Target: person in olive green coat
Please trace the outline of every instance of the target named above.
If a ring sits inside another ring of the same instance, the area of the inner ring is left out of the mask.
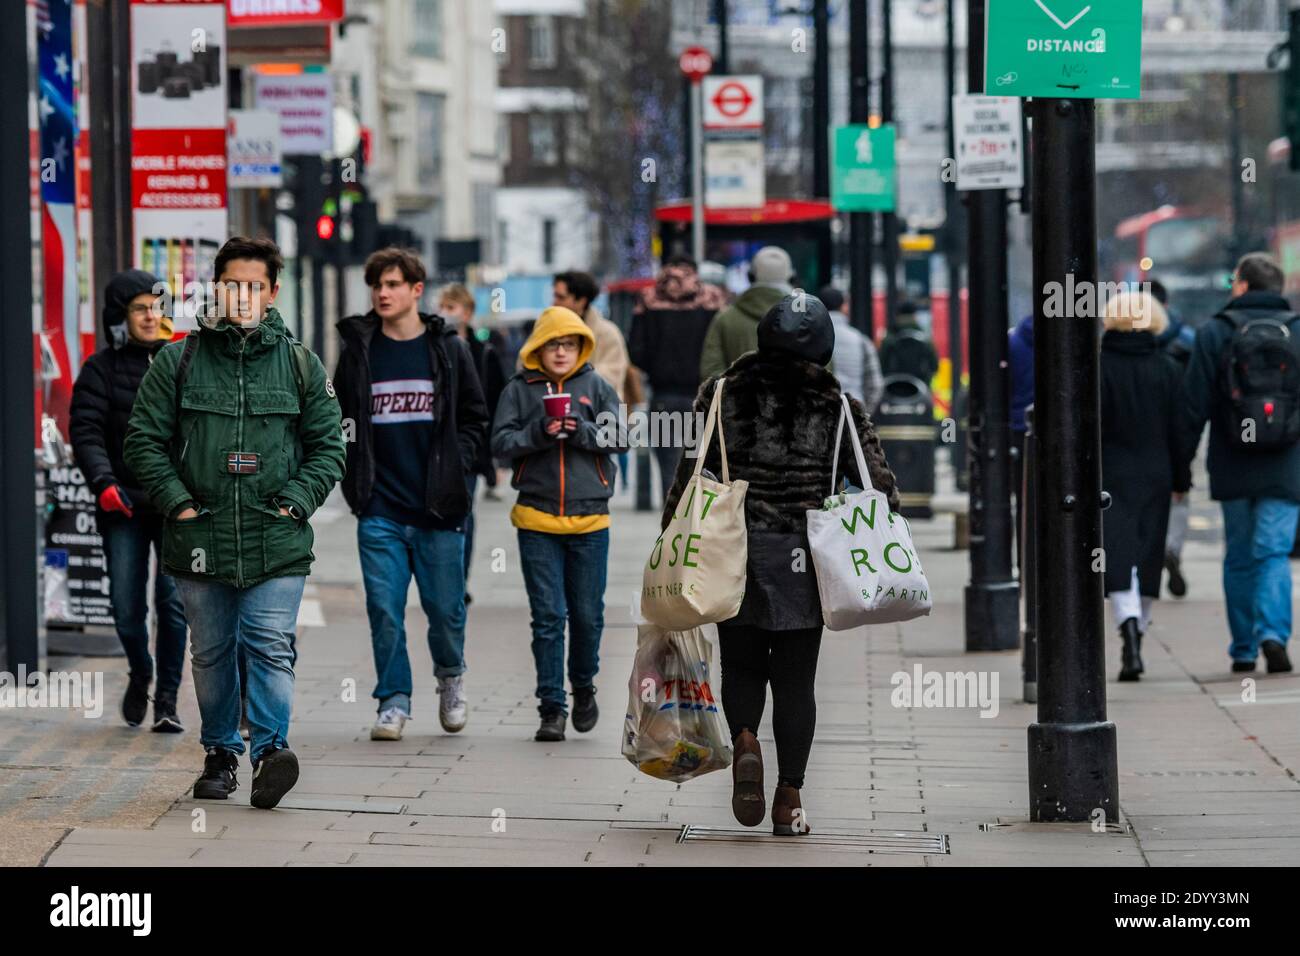
[[[792,291],[793,269],[789,255],[779,247],[769,246],[759,249],[751,262],[749,277],[752,284],[732,305],[719,311],[714,317],[704,340],[700,362],[701,381],[722,374],[739,356],[758,349],[758,321],[786,295]]]
[[[273,303],[283,262],[274,242],[237,237],[224,244],[215,261],[216,297],[198,332],[160,350],[141,383],[124,442],[124,458],[164,520],[162,566],[176,580],[191,627],[193,675],[202,721],[201,742],[207,751],[204,772],[193,788],[196,799],[224,799],[237,788],[238,756],[245,751],[239,730],[241,698],[237,653],[247,655],[247,711],[253,779],[251,804],[273,808],[297,780],[299,765],[287,742],[294,681],[294,637],[298,607],[312,560],[313,533],[308,521],[344,473],[345,450],[338,402],[320,361],[288,333]]]

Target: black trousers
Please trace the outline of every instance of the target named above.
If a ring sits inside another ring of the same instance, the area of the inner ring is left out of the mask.
[[[743,625],[719,624],[722,703],[733,741],[745,728],[757,734],[766,704],[768,684],[773,690],[773,731],[776,743],[779,781],[801,789],[814,735],[816,718],[815,677],[822,632],[822,627],[789,631],[771,631]]]

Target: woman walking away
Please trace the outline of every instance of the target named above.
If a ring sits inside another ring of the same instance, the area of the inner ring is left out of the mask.
[[[1127,293],[1111,298],[1106,307],[1100,359],[1103,487],[1111,494],[1112,504],[1103,514],[1103,539],[1105,547],[1105,587],[1123,643],[1120,681],[1137,681],[1142,673],[1141,640],[1149,625],[1151,602],[1159,596],[1172,492],[1186,493],[1190,485],[1190,466],[1180,462],[1173,431],[1182,368],[1156,341],[1169,322],[1164,308],[1149,293]]]
[[[833,353],[835,330],[825,306],[818,298],[800,292],[780,299],[763,317],[758,325],[758,349],[735,360],[726,371],[721,416],[731,473],[750,482],[746,498],[748,563],[745,597],[737,616],[719,625],[722,701],[734,747],[732,808],[739,823],[756,827],[765,815],[762,755],[757,735],[770,683],[779,776],[771,813],[775,834],[808,833],[799,798],[814,733],[816,710],[814,681],[823,624],[815,571],[797,556],[809,554],[805,512],[822,507],[830,482],[835,433],[842,409],[839,381],[825,368]],[[886,494],[894,511],[899,507],[896,483],[866,411],[856,399],[849,399],[873,486]],[[668,496],[662,522],[666,528],[696,463],[683,457]],[[693,406],[698,414],[707,409],[717,376],[705,380]],[[842,443],[839,473],[857,475],[849,443]],[[713,442],[705,455],[704,468],[717,475],[721,469],[718,444]]]

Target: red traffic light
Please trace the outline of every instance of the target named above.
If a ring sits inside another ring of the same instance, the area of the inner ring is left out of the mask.
[[[328,241],[332,239],[335,233],[335,223],[332,217],[325,215],[321,215],[318,219],[316,229],[319,239],[323,241]]]

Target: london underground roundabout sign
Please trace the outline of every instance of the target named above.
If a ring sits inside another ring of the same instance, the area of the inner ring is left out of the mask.
[[[985,93],[994,96],[1137,99],[1141,95],[1142,0],[987,0],[986,61]]]

